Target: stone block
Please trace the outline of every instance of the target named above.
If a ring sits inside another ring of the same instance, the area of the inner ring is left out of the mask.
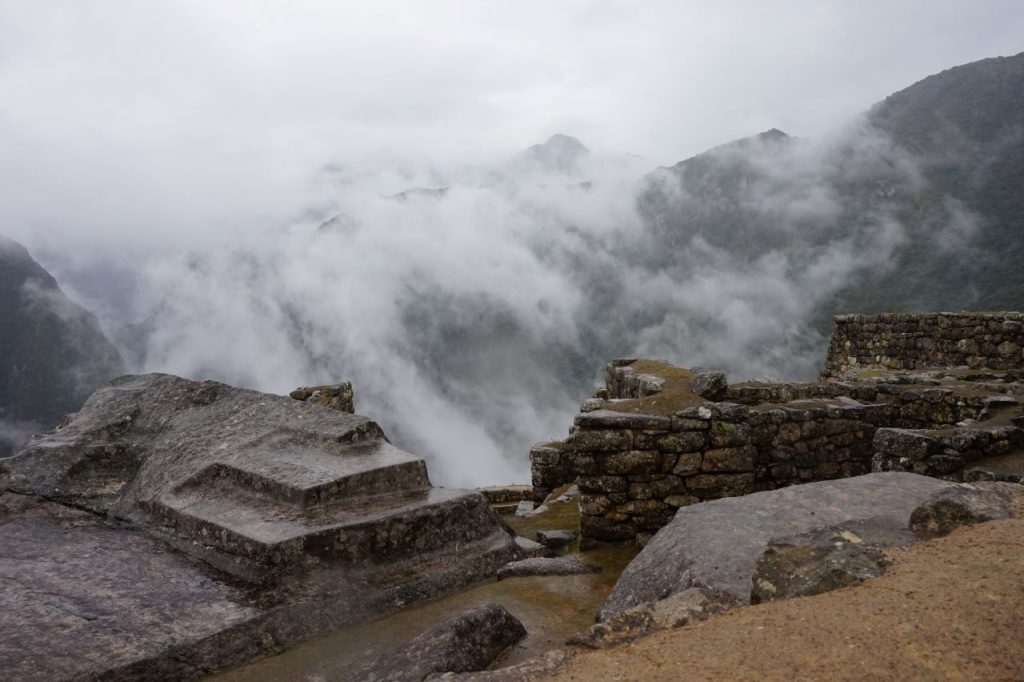
[[[671,429],[674,431],[707,431],[710,427],[710,413],[708,419],[689,417],[673,416],[671,419]]]
[[[712,446],[717,448],[741,446],[750,443],[751,437],[751,429],[749,424],[717,420],[713,420],[710,432],[710,438]]]
[[[682,477],[670,474],[654,476],[648,481],[635,481],[631,479],[629,483],[628,492],[631,499],[641,500],[654,499],[662,499],[674,493],[685,491]]]
[[[685,476],[691,474],[696,473],[700,470],[703,454],[699,452],[685,453],[680,454],[672,470],[673,474]]]
[[[614,476],[604,475],[602,476],[584,476],[579,478],[579,485],[581,492],[590,493],[600,493],[605,494],[626,492],[628,485],[627,479],[622,476]]]
[[[733,474],[700,474],[686,479],[686,487],[689,492],[705,500],[723,497],[729,497],[747,494],[756,490],[755,482],[753,473],[737,473]]]
[[[881,428],[876,431],[873,441],[874,450],[900,458],[905,458],[911,461],[915,461],[923,459],[931,452],[941,451],[941,444],[935,438],[907,429]]]
[[[607,496],[594,494],[580,494],[579,499],[580,513],[592,515],[601,515],[607,512],[611,506],[611,501]]]
[[[687,506],[698,503],[702,500],[692,495],[671,495],[662,500],[668,505],[674,507],[680,507]]]
[[[711,449],[705,452],[702,460],[701,471],[706,472],[748,472],[753,470],[755,449],[749,447]]]
[[[613,452],[605,456],[602,464],[604,473],[615,475],[626,474],[652,474],[660,472],[663,455],[656,451],[646,451],[633,450],[621,452]]]
[[[578,414],[574,421],[577,426],[584,428],[615,429],[638,429],[669,430],[671,426],[671,419],[666,416],[620,412],[604,409]]]
[[[724,374],[720,372],[701,372],[689,381],[689,386],[694,393],[708,400],[714,401],[723,398],[728,387],[726,378]]]
[[[578,533],[574,530],[568,529],[552,529],[548,530],[538,530],[536,533],[537,542],[551,549],[556,549],[567,546],[573,542],[578,537]]]
[[[1018,345],[1009,341],[1005,341],[997,346],[996,351],[1000,357],[1007,359],[1016,359],[1019,355],[1022,349]]]
[[[614,510],[618,513],[625,514],[631,516],[642,516],[656,514],[665,510],[666,506],[661,500],[651,499],[639,499],[635,500],[630,500],[623,504],[617,506]]]
[[[623,522],[612,521],[605,517],[585,515],[581,517],[581,532],[584,538],[612,542],[634,540],[638,530],[635,524],[627,521]]]
[[[546,467],[560,464],[561,452],[559,448],[545,444],[540,444],[532,447],[530,451],[530,460],[532,465]]]
[[[670,435],[662,436],[657,439],[655,444],[658,449],[664,452],[673,452],[677,453],[690,452],[695,452],[704,449],[707,445],[707,435],[702,431],[689,431]]]
[[[615,429],[611,430],[603,429],[590,430],[586,429],[581,429],[570,435],[566,442],[569,447],[578,452],[583,451],[601,452],[631,450],[633,443],[632,433],[627,430]]]
[[[1007,518],[1015,501],[1019,500],[1024,491],[1020,484],[993,482],[979,482],[967,484],[961,484],[935,492],[911,513],[910,528],[921,537],[927,538],[945,535],[960,526]]]
[[[775,441],[780,444],[791,444],[800,440],[802,435],[801,424],[794,422],[788,422],[780,425],[778,429]]]

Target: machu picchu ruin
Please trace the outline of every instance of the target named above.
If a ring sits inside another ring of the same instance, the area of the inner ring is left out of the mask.
[[[962,523],[1007,517],[1024,479],[1024,314],[962,313],[839,316],[819,382],[750,381],[730,384],[720,371],[678,368],[659,360],[617,359],[606,365],[606,385],[584,402],[566,440],[532,448],[533,485],[465,491],[431,486],[424,461],[391,445],[376,422],[355,413],[351,383],[295,389],[288,398],[159,374],[120,377],[98,391],[52,432],[35,436],[17,456],[0,462],[3,545],[26,558],[0,563],[1,575],[31,590],[2,592],[5,612],[24,614],[5,625],[5,636],[25,644],[1,663],[18,677],[191,678],[495,579],[602,580],[617,579],[597,613],[601,623],[567,641],[598,650],[664,629],[677,620],[698,619],[778,595],[814,594],[884,573],[881,551],[945,533]],[[26,597],[42,588],[65,608],[60,615],[43,613]],[[586,555],[603,547],[623,547],[613,564],[591,562]],[[826,580],[807,552],[832,566]],[[495,638],[517,630],[499,617]],[[63,656],[38,656],[40,642]],[[174,622],[170,632],[152,618]]]
[[[0,2],[0,577],[0,682],[560,682],[1024,680],[1024,51],[1024,3],[919,3],[480,3]]]
[[[566,440],[539,444],[531,450],[533,485],[537,499],[569,481],[579,481],[583,537],[589,541],[646,540],[686,505],[815,481],[861,475],[874,471],[907,471],[956,481],[999,480],[1020,482],[1024,471],[1024,314],[1011,312],[859,315],[837,317],[821,381],[808,383],[759,381],[728,384],[720,372],[676,368],[661,361],[616,359],[606,367],[606,385],[584,402]]]

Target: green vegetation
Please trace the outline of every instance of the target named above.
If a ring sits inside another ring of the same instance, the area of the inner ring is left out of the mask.
[[[666,381],[661,392],[646,397],[609,403],[606,408],[615,411],[669,416],[684,408],[702,404],[704,399],[696,395],[689,386],[689,382],[695,375],[691,370],[674,366],[664,361],[640,359],[631,364],[630,368],[637,374],[648,374],[662,378]]]

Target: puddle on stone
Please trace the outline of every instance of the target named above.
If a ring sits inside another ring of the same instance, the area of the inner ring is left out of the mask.
[[[522,622],[529,635],[503,655],[492,667],[501,667],[522,661],[563,645],[567,637],[593,624],[595,615],[621,572],[638,551],[633,545],[603,547],[579,553],[581,557],[604,568],[600,574],[514,578],[482,584],[464,591],[407,608],[373,622],[347,628],[300,645],[279,655],[261,659],[207,678],[219,682],[321,682],[341,680],[363,665],[387,653],[435,625],[466,610],[491,602],[500,603]],[[574,499],[571,503],[558,505],[542,516],[524,518],[504,517],[520,535],[534,539],[536,529],[578,529],[579,513]],[[577,542],[569,550],[575,553]]]

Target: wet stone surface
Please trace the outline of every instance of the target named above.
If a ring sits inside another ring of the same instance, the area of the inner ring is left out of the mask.
[[[500,579],[516,577],[535,576],[568,575],[591,573],[599,573],[603,568],[599,565],[588,562],[576,556],[566,557],[543,557],[523,559],[509,563],[497,570],[497,575]]]
[[[431,628],[411,641],[368,665],[337,679],[355,682],[402,682],[425,679],[429,676],[449,672],[468,672],[486,669],[503,651],[525,637],[527,633],[521,622],[499,604],[488,603],[447,620]]]
[[[574,635],[567,640],[566,644],[595,649],[607,648],[640,638],[659,630],[676,628],[699,621],[738,605],[734,598],[705,588],[689,588],[660,601],[644,603],[621,612]]]
[[[537,530],[537,541],[550,549],[557,549],[566,547],[571,543],[578,538],[578,531],[567,529],[556,529],[552,530]]]
[[[845,479],[813,483],[743,496],[721,499],[680,508],[674,519],[655,536],[623,573],[598,615],[601,621],[642,602],[655,601],[695,586],[706,587],[729,594],[741,602],[750,602],[755,566],[771,539],[804,533],[818,528],[881,517],[904,528],[908,527],[911,512],[933,492],[955,484],[909,473],[877,473]]]
[[[82,511],[9,493],[0,496],[0,615],[0,666],[6,679],[59,680],[77,676],[90,677],[100,670],[126,670],[139,661],[156,658],[173,646],[187,662],[153,660],[150,664],[152,677],[189,678],[217,665],[216,657],[204,652],[203,641],[230,627],[247,634],[244,638],[223,645],[236,647],[242,656],[251,657],[263,652],[264,644],[257,631],[260,610],[249,604],[245,591],[211,572],[199,569],[194,562],[139,532],[124,529]]]
[[[431,487],[423,460],[391,446],[373,420],[290,398],[159,374],[121,377],[98,391],[57,430],[34,438],[25,450],[0,464],[0,480],[8,489],[0,532],[0,576],[24,589],[2,591],[3,627],[12,629],[0,644],[0,670],[11,679],[128,676],[143,666],[147,679],[189,679],[360,621],[491,578],[497,568],[519,555],[517,547],[481,493]]]

